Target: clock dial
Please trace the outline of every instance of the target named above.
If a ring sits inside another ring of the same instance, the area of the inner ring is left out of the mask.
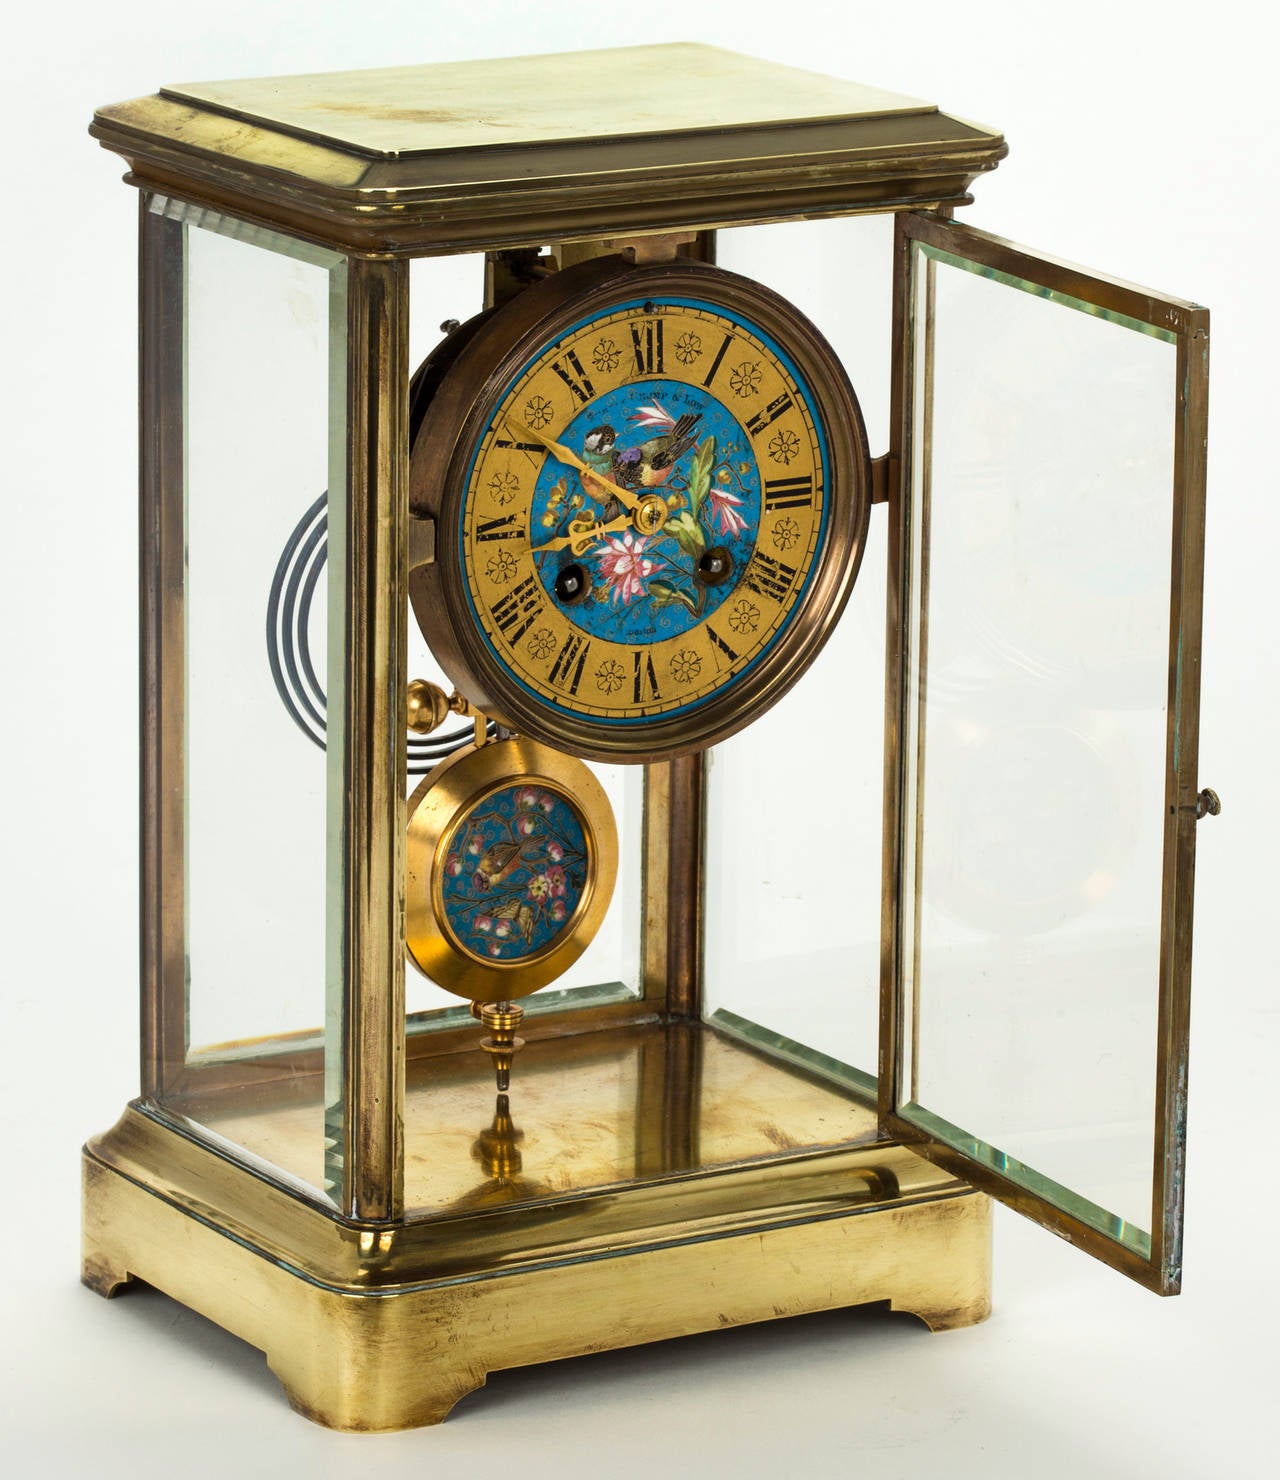
[[[866,455],[860,417],[837,361],[809,324],[763,289],[696,264],[629,269],[616,262],[587,264],[586,292],[520,335],[480,396],[445,475],[438,536],[448,629],[440,661],[448,668],[454,643],[463,663],[454,681],[518,728],[589,755],[639,759],[692,748],[737,728],[779,694],[812,659],[853,580],[866,520]],[[414,599],[429,642],[441,602],[422,602]],[[427,466],[415,443],[415,489],[429,493]],[[469,352],[483,351],[499,321],[478,334]],[[521,297],[569,287],[552,281]]]

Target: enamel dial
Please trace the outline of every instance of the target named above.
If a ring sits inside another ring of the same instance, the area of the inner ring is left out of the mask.
[[[776,699],[813,659],[848,594],[861,552],[868,504],[865,438],[856,402],[833,352],[796,310],[755,284],[696,262],[635,268],[610,258],[559,274],[526,292],[471,333],[414,438],[413,512],[436,519],[436,560],[410,576],[415,612],[442,665],[473,702],[523,734],[595,758],[645,760],[706,745],[742,726]]]

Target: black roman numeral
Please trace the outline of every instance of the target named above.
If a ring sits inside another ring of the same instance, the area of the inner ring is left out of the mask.
[[[501,447],[510,453],[524,453],[531,463],[539,463],[546,455],[546,448],[540,443],[515,443],[508,437],[494,437],[493,443],[494,447]]]
[[[708,624],[705,630],[713,645],[717,669],[731,665],[737,661],[739,656],[723,638]],[[722,660],[727,658],[727,664]]]
[[[664,372],[664,353],[663,320],[657,319],[643,325],[632,323],[630,327],[637,372],[644,375],[660,374]]]
[[[642,699],[642,680],[649,690],[648,697],[653,700],[660,700],[660,694],[651,652],[642,654],[638,649],[633,655],[634,678],[633,695],[633,702],[638,705]]]
[[[745,584],[757,594],[780,603],[784,600],[796,573],[797,569],[757,552],[753,554],[744,574]]]
[[[549,674],[549,681],[565,689],[572,695],[577,693],[590,645],[590,641],[579,633],[571,633],[563,645]]]
[[[575,352],[571,349],[565,356],[569,368],[560,360],[553,361],[552,368],[581,404],[585,405],[594,398],[595,393],[594,388]]]
[[[514,647],[540,616],[544,607],[544,597],[536,577],[531,575],[522,580],[496,604],[492,608],[492,615],[497,626],[510,646]]]
[[[525,538],[526,532],[517,521],[517,515],[508,515],[480,523],[476,526],[475,537],[476,542]]]
[[[814,492],[812,475],[766,480],[764,486],[764,511],[768,513],[785,509],[811,506]]]
[[[785,392],[777,397],[745,424],[745,428],[749,436],[754,438],[792,407],[791,396]]]
[[[718,371],[726,353],[732,341],[732,335],[726,334],[716,354],[703,383],[705,387],[710,387]]]

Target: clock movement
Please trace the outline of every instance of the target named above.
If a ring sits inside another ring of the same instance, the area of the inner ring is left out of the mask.
[[[382,70],[188,85],[97,112],[91,133],[128,161],[141,229],[142,1076],[138,1099],[84,1150],[84,1281],[102,1294],[149,1282],[262,1349],[297,1410],[337,1429],[393,1429],[438,1421],[493,1370],[803,1312],[881,1302],[943,1330],[989,1313],[991,1196],[1161,1294],[1180,1288],[1195,825],[1219,803],[1197,778],[1208,312],[1024,249],[953,219],[1005,141],[926,102],[693,45]],[[798,234],[892,215],[882,377],[866,324],[840,315],[874,268],[842,248],[835,273],[806,278]],[[606,106],[591,103],[603,57],[616,84]],[[885,639],[867,643],[867,617],[882,602]],[[863,416],[884,381],[888,415]]]

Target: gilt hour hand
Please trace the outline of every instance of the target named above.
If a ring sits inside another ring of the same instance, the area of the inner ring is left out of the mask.
[[[545,552],[562,550],[568,547],[575,556],[579,556],[606,535],[631,528],[631,518],[625,515],[604,524],[589,519],[575,520],[569,525],[569,535],[550,540],[534,547],[533,551],[535,555]]]
[[[634,510],[641,501],[640,497],[599,474],[568,447],[513,419],[509,419],[508,425],[522,437],[527,436],[542,444],[556,460],[573,467],[600,486],[617,499],[629,510]]]

